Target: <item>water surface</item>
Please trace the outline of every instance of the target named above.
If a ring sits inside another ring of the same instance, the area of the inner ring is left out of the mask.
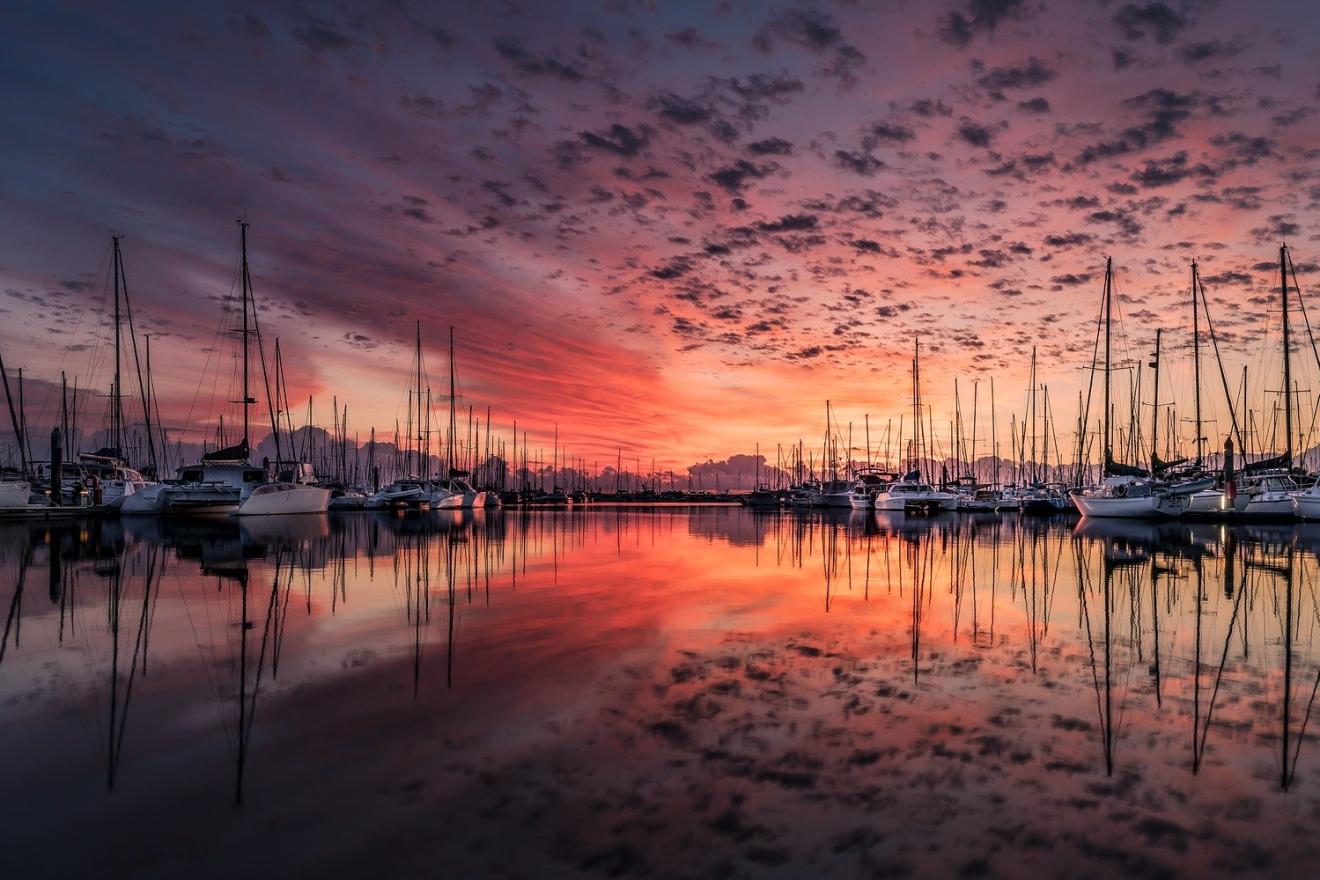
[[[632,509],[601,505],[580,510],[395,516],[367,514],[238,522],[93,521],[55,525],[0,524],[0,748],[4,860],[22,876],[232,877],[239,870],[274,876],[1036,876],[1315,875],[1320,781],[1313,708],[1320,679],[1316,585],[1320,527],[1050,522],[1004,517],[770,513],[723,507]]]

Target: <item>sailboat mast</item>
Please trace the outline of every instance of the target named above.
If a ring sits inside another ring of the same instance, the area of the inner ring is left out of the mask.
[[[451,325],[449,329],[449,363],[450,385],[449,414],[448,447],[447,451],[448,467],[453,470],[455,466],[454,445],[456,438],[456,383],[454,371],[455,362],[454,353],[454,329]]]
[[[111,437],[108,445],[113,449],[116,456],[122,455],[123,442],[121,364],[121,295],[120,291],[121,269],[121,255],[118,235],[112,235],[113,264],[112,268],[114,293],[113,315],[114,325],[114,374],[111,407]]]
[[[1040,483],[1040,475],[1036,444],[1037,434],[1037,421],[1036,398],[1037,389],[1036,378],[1036,346],[1033,345],[1030,372],[1030,394],[1029,398],[1030,404],[1030,453],[1032,462],[1033,483]]]
[[[1291,466],[1293,449],[1292,390],[1290,359],[1290,328],[1288,310],[1287,259],[1287,245],[1280,245],[1280,263],[1282,319],[1283,361],[1283,381],[1285,436],[1285,457],[1287,466]]]
[[[1197,294],[1199,283],[1199,273],[1197,263],[1192,261],[1192,293],[1194,372],[1195,424],[1195,436],[1196,464],[1200,465],[1203,458],[1203,443],[1201,387],[1201,367],[1199,349],[1199,309],[1197,301]]]
[[[1151,366],[1154,370],[1153,381],[1153,388],[1151,434],[1151,472],[1153,476],[1157,468],[1158,456],[1158,426],[1159,404],[1159,382],[1162,329],[1157,328],[1156,332],[1154,360]]]
[[[416,473],[419,478],[426,478],[422,458],[423,454],[422,449],[423,423],[422,412],[421,342],[420,337],[420,323],[418,319],[415,326],[415,393],[417,412],[416,425],[417,429],[416,444]]]
[[[919,338],[914,340],[914,354],[912,372],[914,419],[914,428],[912,442],[909,455],[909,471],[915,469],[915,457],[918,452],[921,422],[920,411],[919,372]]]
[[[246,242],[246,232],[248,225],[245,220],[240,220],[241,240],[242,338],[243,427],[242,439],[245,450],[249,448],[250,414],[249,410],[251,401],[249,359],[249,309],[248,264]]]
[[[1111,358],[1112,280],[1112,257],[1107,257],[1104,287],[1105,336],[1104,390],[1102,421],[1103,453],[1102,476],[1106,473],[1112,455],[1110,413],[1111,403]]]

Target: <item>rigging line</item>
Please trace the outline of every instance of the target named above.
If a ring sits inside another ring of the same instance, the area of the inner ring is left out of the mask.
[[[73,340],[78,339],[80,327],[91,303],[85,300],[78,312],[68,336],[71,341],[61,349],[61,356],[57,365],[58,371],[63,372],[67,361],[76,344]],[[105,249],[89,289],[101,288],[103,298],[105,287],[99,282],[111,256],[111,249],[108,245]],[[53,385],[48,387],[40,411],[44,413],[55,390]],[[93,356],[96,351],[93,347]]]
[[[213,335],[211,344],[207,350],[207,355],[186,418],[177,438],[180,442],[187,436],[198,401],[208,372],[211,368],[212,361],[221,353],[220,341],[231,318],[232,310],[232,296],[237,275],[237,269],[235,268],[228,296],[223,300],[220,320]],[[209,403],[213,409],[215,390],[215,384],[218,380],[219,366],[217,361]]]
[[[1214,349],[1217,367],[1219,372],[1232,425],[1232,429],[1237,438],[1241,455],[1246,455],[1246,447],[1241,428],[1239,424],[1232,394],[1229,388],[1216,334],[1208,305],[1208,299],[1203,279],[1198,277],[1202,313],[1205,317],[1207,329]]]

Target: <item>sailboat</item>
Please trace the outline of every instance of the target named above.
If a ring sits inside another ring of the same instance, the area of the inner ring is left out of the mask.
[[[914,356],[912,364],[912,375],[914,422],[914,431],[909,447],[909,471],[900,478],[886,484],[875,496],[874,506],[877,511],[888,512],[920,512],[935,513],[957,511],[960,497],[956,493],[937,490],[922,478],[919,466],[921,427],[922,423],[919,364],[919,339],[914,344]]]
[[[1171,488],[1172,492],[1190,494],[1188,512],[1192,514],[1213,514],[1222,512],[1226,509],[1225,493],[1202,470],[1204,459],[1204,443],[1202,413],[1200,339],[1200,306],[1205,303],[1198,304],[1198,296],[1204,301],[1204,292],[1197,263],[1194,259],[1191,265],[1191,297],[1193,328],[1195,459],[1192,465],[1192,473],[1185,479],[1175,481]],[[1211,325],[1211,337],[1218,349]],[[1206,314],[1208,324],[1210,320],[1208,310]]]
[[[447,476],[434,482],[431,498],[431,507],[439,509],[463,509],[484,508],[488,506],[488,493],[476,490],[468,480],[469,472],[458,468],[455,454],[457,433],[456,384],[453,326],[449,334],[449,365],[450,383],[449,406],[449,427],[447,447]]]
[[[240,506],[256,488],[269,480],[266,468],[249,463],[250,407],[255,402],[250,385],[250,337],[255,332],[252,295],[246,245],[247,222],[240,219],[241,263],[241,300],[242,326],[239,331],[242,337],[242,388],[243,428],[241,440],[236,444],[204,454],[200,463],[180,469],[178,482],[167,486],[160,493],[160,505],[166,513],[200,515],[226,515],[237,512]]]
[[[1152,479],[1149,472],[1141,468],[1116,462],[1113,458],[1111,440],[1111,351],[1113,280],[1112,258],[1107,258],[1102,307],[1104,311],[1104,409],[1102,415],[1103,459],[1101,484],[1074,494],[1073,499],[1083,516],[1126,518],[1161,518],[1177,516],[1188,510],[1188,496],[1184,494],[1169,494],[1165,485]]]
[[[433,488],[426,476],[429,454],[429,439],[423,449],[423,439],[429,437],[429,405],[426,425],[422,421],[423,395],[421,333],[419,320],[416,326],[414,363],[416,388],[409,390],[410,401],[415,399],[417,404],[415,410],[411,402],[408,409],[408,430],[409,444],[416,442],[415,458],[416,468],[413,473],[400,477],[383,487],[378,488],[364,503],[365,509],[382,509],[430,507]],[[398,450],[406,462],[414,449]],[[414,411],[418,422],[416,435],[411,429]],[[396,421],[396,436],[399,427]]]
[[[1284,452],[1279,455],[1243,465],[1241,478],[1237,481],[1233,509],[1236,514],[1248,517],[1291,518],[1295,509],[1294,498],[1301,488],[1293,476],[1294,407],[1290,352],[1291,338],[1288,292],[1288,275],[1291,261],[1286,245],[1281,245],[1279,250],[1282,342],[1282,389],[1284,417]]]
[[[80,452],[72,470],[71,478],[85,485],[93,485],[100,495],[102,505],[112,509],[119,509],[127,498],[151,485],[140,472],[130,467],[124,456],[124,426],[122,372],[122,336],[123,314],[129,303],[119,235],[112,235],[113,315],[113,349],[114,365],[110,404],[110,427],[106,446],[92,453]],[[154,440],[151,428],[149,404],[144,395],[144,411],[146,415],[147,438],[154,457]]]

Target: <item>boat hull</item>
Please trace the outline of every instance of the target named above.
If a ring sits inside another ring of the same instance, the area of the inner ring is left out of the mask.
[[[1188,496],[1156,495],[1132,497],[1091,496],[1080,494],[1072,496],[1082,516],[1098,518],[1165,519],[1179,516],[1187,511],[1188,503]]]
[[[1255,496],[1247,498],[1241,496],[1236,500],[1241,506],[1235,506],[1236,512],[1243,517],[1278,518],[1290,517],[1294,514],[1293,497],[1287,494],[1270,492],[1262,496]]]
[[[120,515],[151,515],[160,513],[163,509],[165,497],[163,493],[165,486],[158,484],[151,484],[123,498],[119,506]]]
[[[240,516],[269,515],[315,514],[325,513],[329,506],[331,492],[327,489],[311,486],[291,484],[272,484],[267,486],[259,487],[246,500],[241,503],[235,513]]]
[[[165,513],[181,515],[206,516],[212,515],[223,516],[237,511],[241,502],[241,494],[239,488],[220,484],[212,485],[200,484],[168,487],[163,492],[164,498],[162,507]]]
[[[900,512],[916,508],[924,509],[933,512],[951,512],[958,509],[958,500],[955,495],[943,493],[915,493],[887,494],[876,497],[875,509],[890,512]]]
[[[1215,514],[1231,511],[1232,507],[1226,503],[1226,499],[1223,490],[1208,489],[1196,492],[1190,495],[1188,512],[1195,514]]]
[[[28,507],[31,493],[31,485],[24,481],[8,481],[0,484],[0,508],[11,509]]]
[[[1300,519],[1310,521],[1320,521],[1320,494],[1312,494],[1308,492],[1300,492],[1292,495],[1291,500],[1294,515]]]

